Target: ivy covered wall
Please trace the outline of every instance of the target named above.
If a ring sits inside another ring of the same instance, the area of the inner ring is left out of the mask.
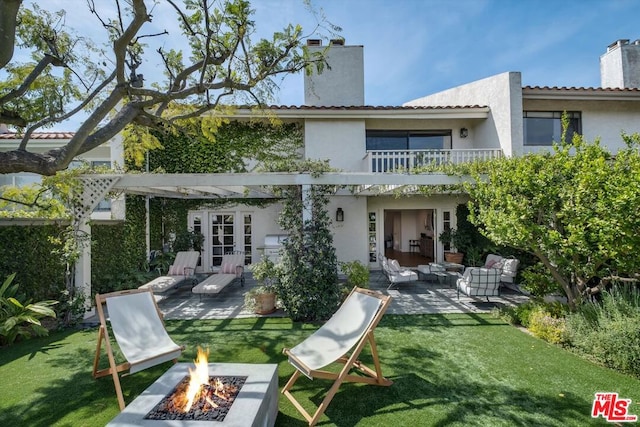
[[[92,291],[101,293],[124,289],[134,288],[147,281],[146,250],[145,245],[144,198],[137,197],[127,197],[127,221],[114,224],[98,224],[92,226],[92,246],[91,250],[92,270]]]
[[[60,292],[65,289],[64,275],[66,267],[56,253],[61,250],[61,245],[52,242],[52,238],[57,240],[63,233],[67,225],[57,225],[44,225],[12,226],[0,227],[0,284],[12,273],[17,273],[13,283],[19,283],[19,292],[36,301],[51,299],[58,299]]]
[[[255,123],[232,122],[221,126],[214,135],[195,127],[190,135],[159,135],[163,148],[149,152],[149,170],[178,173],[248,172],[247,159],[253,159],[251,165],[260,164],[270,170],[278,170],[295,158],[302,145],[302,131],[298,125],[288,124],[274,126]],[[58,299],[65,288],[64,281],[66,266],[62,260],[60,238],[68,225],[53,225],[12,226],[0,227],[0,283],[13,272],[17,273],[13,283],[19,283],[21,291],[31,300]],[[103,292],[136,287],[155,273],[148,271],[145,241],[145,198],[141,196],[126,196],[126,221],[110,224],[92,224],[92,292]],[[150,227],[151,249],[160,249],[170,234],[187,231],[188,211],[197,208],[217,208],[230,205],[228,200],[179,200],[156,197],[150,199]],[[146,169],[146,165],[127,164],[128,169],[142,171]],[[243,203],[261,205],[268,203],[262,200],[242,200]]]
[[[268,170],[278,170],[287,169],[286,165],[299,157],[299,151],[303,144],[302,130],[298,124],[269,125],[260,123],[244,122],[230,122],[216,129],[215,135],[194,128],[192,134],[174,135],[164,135],[156,134],[163,148],[150,151],[148,158],[150,171],[162,171],[168,173],[209,173],[248,172],[257,164]],[[187,200],[156,197],[150,199],[150,242],[152,250],[160,250],[168,240],[170,233],[178,234],[187,231],[188,221],[188,211],[202,208],[215,209],[235,205],[238,201],[220,200]],[[241,203],[262,206],[273,201],[243,199]],[[144,170],[146,166],[128,166],[133,169]],[[127,221],[129,221],[129,208],[127,204]]]

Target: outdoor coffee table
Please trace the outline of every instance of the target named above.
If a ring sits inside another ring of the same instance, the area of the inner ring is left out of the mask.
[[[428,265],[419,265],[415,268],[418,273],[420,278],[425,281],[430,281],[429,276],[436,276],[438,282],[441,282],[441,277],[445,272],[444,268],[435,263],[431,263]]]
[[[465,266],[461,264],[449,262],[444,262],[438,263],[430,263],[429,266],[433,274],[437,276],[440,283],[446,282],[447,286],[451,287],[457,279],[464,271]]]

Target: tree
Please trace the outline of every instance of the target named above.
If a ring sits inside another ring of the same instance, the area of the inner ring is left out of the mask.
[[[330,227],[331,222],[326,207],[329,197],[336,189],[330,186],[315,185],[305,190],[299,186],[292,186],[279,188],[283,197],[283,207],[278,220],[280,227],[290,235],[284,243],[276,286],[276,290],[284,309],[294,321],[303,321],[326,320],[335,312],[339,305],[341,296],[337,273],[337,259]],[[317,171],[328,166],[325,162],[309,162],[300,164],[300,168],[308,168]],[[304,219],[303,211],[308,211],[310,218]]]
[[[130,140],[145,149],[160,145],[151,131],[174,132],[190,119],[212,111],[212,123],[216,124],[215,111],[229,113],[224,104],[243,102],[261,106],[276,89],[275,77],[304,70],[321,72],[325,64],[323,52],[310,53],[303,42],[305,36],[300,25],[289,25],[281,31],[275,32],[270,40],[262,39],[254,44],[250,38],[256,31],[249,2],[245,0],[184,0],[182,7],[174,0],[156,3],[150,0],[114,0],[108,4],[87,0],[87,8],[110,41],[103,48],[67,29],[64,11],[52,13],[36,5],[26,7],[21,0],[0,0],[0,122],[11,125],[24,132],[23,138],[17,150],[0,153],[0,173],[32,172],[48,176],[66,168],[74,157],[99,146],[127,128]],[[30,150],[29,143],[31,133],[82,114],[86,117],[66,146],[42,153]],[[148,54],[149,42],[180,36],[190,52],[158,47],[155,53],[165,72],[162,79],[146,84],[139,68]],[[163,7],[172,8],[179,30],[167,30],[143,34],[144,25],[152,21],[152,13]],[[323,28],[340,31],[322,18],[314,31]],[[16,52],[30,51],[31,61],[19,62],[23,57]]]
[[[575,308],[586,293],[590,285],[602,278],[620,275],[630,277],[640,269],[638,253],[640,246],[640,157],[638,150],[640,135],[622,135],[628,146],[614,156],[596,141],[591,144],[578,135],[569,143],[554,146],[554,151],[502,159],[475,170],[476,183],[465,187],[471,197],[471,219],[491,241],[497,244],[510,246],[531,253],[543,263],[555,281],[562,286],[571,308]]]

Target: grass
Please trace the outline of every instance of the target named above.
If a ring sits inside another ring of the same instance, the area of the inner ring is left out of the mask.
[[[600,391],[618,392],[621,398],[632,399],[630,413],[640,415],[640,380],[594,365],[563,350],[528,335],[488,315],[456,314],[438,315],[385,316],[376,330],[376,337],[384,374],[395,382],[390,388],[344,383],[318,425],[360,426],[418,425],[423,426],[564,426],[610,425],[601,418],[592,420],[590,414],[594,393]],[[0,349],[0,426],[103,426],[118,414],[118,407],[112,382],[109,377],[93,380],[91,376],[97,333],[95,329],[86,331],[63,331]],[[313,325],[293,323],[289,319],[273,318],[247,319],[167,322],[167,329],[176,342],[188,346],[180,362],[193,362],[198,345],[209,346],[211,353],[209,359],[214,362],[277,363],[281,387],[294,371],[281,352],[282,348],[294,346],[315,329]],[[128,404],[171,365],[165,364],[121,379],[125,400]],[[329,386],[329,381],[316,380],[312,382],[303,378],[295,385],[294,394],[310,410],[322,400]],[[277,426],[303,426],[307,423],[286,398],[280,398]],[[366,349],[362,360],[369,361]]]

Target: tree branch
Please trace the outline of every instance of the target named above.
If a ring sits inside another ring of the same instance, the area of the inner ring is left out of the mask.
[[[22,0],[0,0],[0,69],[4,68],[11,60],[14,53],[16,26],[16,19]]]
[[[46,68],[46,67],[54,62],[54,57],[46,53],[44,56],[33,69],[25,79],[21,85],[0,98],[0,106],[9,102],[12,100],[24,95],[31,85],[36,79]]]
[[[132,7],[134,12],[134,16],[131,22],[119,38],[114,41],[114,52],[116,59],[116,80],[119,85],[127,82],[125,71],[127,48],[144,23],[150,21],[144,0],[132,0]]]
[[[88,95],[86,99],[74,109],[63,115],[58,117],[48,117],[38,122],[26,130],[20,145],[18,149],[24,150],[26,147],[33,132],[39,128],[49,123],[63,121],[71,117],[80,111],[94,99],[115,77],[115,70],[110,76],[105,79],[92,93]]]

